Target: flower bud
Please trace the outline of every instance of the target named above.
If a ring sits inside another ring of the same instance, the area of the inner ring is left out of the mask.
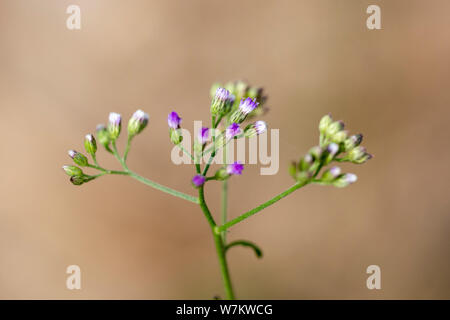
[[[312,173],[307,171],[300,171],[302,172],[297,172],[296,177],[295,176],[296,181],[301,183],[305,182],[311,178],[312,177]]]
[[[228,100],[230,93],[229,91],[221,87],[219,87],[216,91],[215,95],[212,100],[211,107],[211,112],[214,116],[215,115],[223,114],[225,110],[225,106]]]
[[[182,120],[176,112],[172,111],[168,116],[168,124],[170,128],[175,129],[179,129]]]
[[[363,135],[361,134],[357,134],[351,136],[344,141],[344,146],[346,151],[348,151],[360,145],[362,141],[363,137]]]
[[[227,179],[231,176],[230,175],[225,168],[220,168],[222,169],[217,170],[214,176],[216,180],[218,180],[222,181]]]
[[[102,144],[108,151],[109,149],[110,139],[109,134],[106,128],[103,124],[99,124],[96,129],[97,133],[97,137],[101,145]]]
[[[183,138],[181,131],[181,129],[177,129],[169,128],[169,134],[171,142],[177,145],[182,142]]]
[[[298,167],[300,171],[304,171],[308,170],[313,163],[314,161],[313,156],[310,154],[306,154],[300,161]]]
[[[69,150],[68,153],[75,163],[83,167],[87,166],[88,164],[88,159],[82,154],[74,150]]]
[[[87,134],[85,137],[84,143],[85,149],[88,154],[95,155],[95,154],[97,150],[97,146],[96,141],[93,135],[91,134]]]
[[[323,116],[319,123],[319,130],[321,133],[325,133],[332,122],[332,118],[331,118],[330,114],[326,114],[328,115]]]
[[[200,187],[204,184],[206,180],[204,176],[199,174],[196,174],[192,179],[192,183],[195,188],[199,188]]]
[[[366,149],[363,147],[359,146],[350,150],[347,157],[349,161],[350,161],[357,164],[361,164],[372,158],[372,155],[366,152]]]
[[[326,131],[326,135],[330,137],[332,137],[339,132],[344,129],[344,123],[341,121],[336,121],[332,123],[328,126],[328,127]]]
[[[323,150],[322,149],[322,148],[318,146],[315,146],[311,148],[309,152],[313,158],[315,160],[319,159],[322,155]]]
[[[267,126],[265,122],[263,121],[256,121],[256,122],[247,126],[244,132],[245,137],[249,137],[248,138],[252,137],[256,135],[259,135],[263,133],[267,130]]]
[[[348,185],[357,181],[357,177],[355,174],[349,173],[345,173],[347,174],[340,175],[333,183],[333,185],[340,188],[348,186]]]
[[[226,169],[227,173],[231,175],[241,175],[244,168],[243,164],[241,164],[241,163],[237,161],[232,164],[229,164]]]
[[[85,180],[83,176],[73,176],[70,178],[70,182],[73,184],[78,186],[81,185],[85,182]]]
[[[330,182],[336,179],[341,173],[341,169],[338,167],[335,166],[325,171],[322,176],[321,180],[325,182]]]
[[[141,110],[137,110],[132,116],[129,121],[128,124],[128,133],[130,137],[133,137],[138,134],[144,130],[148,123],[149,119],[149,115]]]
[[[257,100],[255,99],[247,98],[241,100],[239,107],[231,116],[230,119],[231,122],[242,123],[245,119],[249,113],[250,113],[257,107],[259,103],[255,101]]]
[[[198,140],[201,145],[203,145],[208,141],[209,135],[209,128],[205,127],[202,127],[199,132],[198,135]]]
[[[70,166],[66,165],[62,167],[65,172],[68,176],[83,176],[83,171],[79,168],[75,166]]]
[[[109,133],[110,139],[114,141],[119,137],[121,130],[121,115],[117,113],[113,112],[112,111],[109,115],[108,129],[107,127],[107,129]]]
[[[348,133],[347,131],[343,130],[338,132],[332,137],[332,141],[339,144],[343,142],[347,139]]]

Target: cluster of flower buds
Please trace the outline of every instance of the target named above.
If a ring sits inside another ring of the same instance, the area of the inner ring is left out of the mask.
[[[358,145],[362,142],[362,135],[355,135],[348,137],[348,133],[344,130],[344,125],[342,121],[333,121],[330,115],[326,115],[321,120],[319,125],[320,137],[320,145],[313,147],[298,163],[293,161],[289,168],[289,173],[297,182],[302,183],[313,180],[319,184],[333,185],[337,187],[345,187],[357,180],[357,176],[350,173],[341,173],[341,169],[335,166],[328,169],[318,178],[321,169],[334,161],[341,162],[349,161],[355,163],[363,163],[372,157],[364,151],[366,150]]]
[[[361,164],[372,158],[371,154],[367,153],[365,148],[360,146],[363,137],[362,134],[348,135],[348,131],[344,130],[344,123],[341,121],[334,121],[330,115],[325,115],[321,120],[319,124],[320,138],[320,146],[322,147],[330,143],[330,142],[335,143],[339,146],[339,153],[347,153],[343,158],[342,156],[341,161],[348,161],[357,164]]]
[[[217,108],[214,106],[216,105],[215,101],[219,101],[218,97],[224,97],[224,90],[228,92],[226,103],[223,105],[222,114],[230,117],[234,114],[235,119],[229,121],[229,123],[236,122],[241,122],[236,121],[239,117],[235,112],[243,102],[248,98],[259,108],[252,108],[251,112],[247,113],[244,118],[248,120],[256,116],[262,115],[268,110],[263,106],[267,100],[267,97],[264,92],[263,88],[252,86],[243,81],[236,81],[234,82],[229,82],[224,85],[217,83],[212,86],[211,91],[211,95],[213,102],[211,106],[211,110],[214,115],[217,114],[212,110]],[[243,118],[243,115],[239,116]]]
[[[244,170],[244,165],[242,164],[238,161],[235,162],[217,170],[214,176],[215,180],[225,180],[229,178],[230,176],[235,175],[241,175],[243,170]]]
[[[120,136],[122,119],[120,114],[112,112],[109,115],[108,125],[99,124],[96,129],[97,137],[100,144],[104,146],[106,150],[112,153],[110,146],[110,144]],[[128,125],[128,137],[131,139],[144,130],[148,123],[150,116],[141,110],[137,110],[130,119]],[[80,185],[91,180],[95,179],[95,177],[84,174],[82,170],[75,166],[63,166],[64,171],[71,177],[70,180],[74,185]],[[84,146],[86,151],[93,159],[96,164],[97,141],[92,134],[86,134],[84,141]],[[69,150],[68,154],[72,159],[76,165],[83,167],[90,166],[88,159],[85,155],[74,150]]]

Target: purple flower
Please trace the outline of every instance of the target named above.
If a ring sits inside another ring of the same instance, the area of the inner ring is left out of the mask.
[[[327,151],[328,151],[330,155],[334,156],[338,151],[339,150],[339,146],[335,143],[330,143],[327,147]]]
[[[244,168],[243,164],[237,161],[232,164],[229,164],[227,167],[227,173],[231,175],[241,175]]]
[[[332,177],[336,178],[339,174],[340,176],[341,170],[339,167],[335,166],[331,168],[330,167],[329,171],[332,176]]]
[[[356,182],[357,181],[357,177],[356,175],[351,173],[346,173],[348,174],[345,174],[343,178],[344,178],[345,182],[349,184],[352,183]]]
[[[168,116],[168,124],[170,128],[177,129],[180,127],[181,120],[182,120],[176,112],[172,111]]]
[[[226,130],[226,138],[229,139],[230,139],[241,133],[241,128],[240,130],[239,124],[235,123],[230,124]]]
[[[112,126],[120,126],[121,124],[121,115],[117,113],[113,112],[112,111],[109,115],[109,124]]]
[[[241,112],[245,115],[247,115],[255,109],[258,105],[258,104],[254,98],[253,100],[249,97],[245,99],[243,99],[241,100],[239,108]]]
[[[209,135],[209,128],[205,127],[202,127],[200,131],[199,130],[198,139],[199,140],[201,144],[203,144],[207,142]]]
[[[113,141],[117,139],[120,133],[121,129],[121,115],[117,113],[113,112],[112,111],[109,115],[108,131],[111,139]]]
[[[205,177],[203,175],[197,174],[192,179],[192,184],[197,188],[201,187],[205,182]]]

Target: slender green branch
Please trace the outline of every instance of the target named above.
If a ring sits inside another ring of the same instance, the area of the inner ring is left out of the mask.
[[[216,224],[207,205],[205,201],[204,194],[204,189],[202,185],[198,190],[199,192],[199,203],[202,210],[204,214],[210,225],[214,239],[215,244],[220,266],[221,271],[227,299],[232,300],[234,299],[234,295],[227,263],[225,252],[226,250],[222,241],[220,234],[215,232],[216,228]]]
[[[255,244],[252,242],[244,240],[238,240],[236,241],[230,242],[229,244],[225,246],[225,250],[228,251],[230,248],[238,245],[245,246],[252,248],[254,250],[255,254],[258,258],[262,258],[263,254],[261,249]]]
[[[306,182],[297,183],[288,189],[266,202],[234,219],[233,219],[221,226],[217,227],[216,231],[221,232],[226,230],[232,226],[244,220],[253,215],[266,208],[285,197],[295,191],[309,183],[311,181],[304,181]]]
[[[199,202],[198,198],[184,193],[173,189],[155,182],[146,178],[143,177],[131,171],[128,171],[128,175],[133,178],[149,186],[161,191],[172,195],[191,202],[198,204]]]
[[[131,146],[131,142],[133,137],[132,136],[128,136],[126,148],[123,156],[123,162],[126,163],[128,154]]]
[[[221,223],[222,225],[226,223],[227,221],[227,217],[228,197],[228,180],[226,179],[222,181],[222,187],[221,194],[222,192],[221,203]],[[226,166],[227,160],[227,155],[226,148],[224,148],[223,151],[223,162]],[[223,243],[226,244],[226,230],[221,233]]]

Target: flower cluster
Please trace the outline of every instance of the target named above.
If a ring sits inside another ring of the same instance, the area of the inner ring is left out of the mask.
[[[332,162],[350,162],[358,164],[364,163],[373,156],[366,152],[365,148],[360,146],[362,139],[362,135],[360,134],[349,136],[347,131],[344,130],[344,123],[341,121],[333,121],[330,115],[325,115],[321,120],[319,124],[320,140],[319,146],[313,147],[298,163],[293,161],[289,169],[290,174],[297,182],[302,183],[313,182],[326,185],[332,185],[338,187],[345,187],[357,180],[357,175],[350,173],[341,173],[340,167],[334,166],[328,169],[318,178],[320,170]]]
[[[118,138],[121,132],[122,124],[122,118],[120,114],[113,112],[109,113],[108,125],[99,124],[96,129],[97,137],[100,144],[110,153],[116,153],[111,148],[112,145],[115,150],[115,142]],[[81,167],[87,167],[99,169],[96,158],[97,146],[97,142],[93,134],[86,134],[84,141],[84,146],[87,153],[92,157],[94,164],[90,164],[88,158],[81,153],[74,150],[69,150],[68,154],[75,164]],[[141,110],[137,110],[131,117],[128,123],[128,143],[147,126],[149,119],[149,115]],[[70,181],[75,185],[79,185],[92,180],[100,176],[101,175],[88,175],[83,172],[81,168],[71,165],[66,165],[62,168],[70,177]]]

